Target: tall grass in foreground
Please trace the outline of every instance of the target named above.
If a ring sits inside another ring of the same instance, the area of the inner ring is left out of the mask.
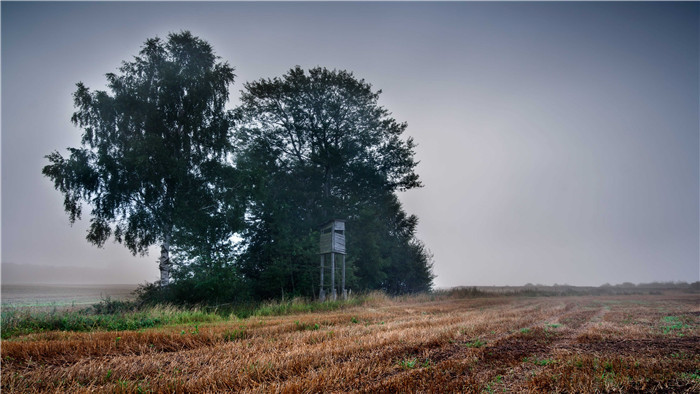
[[[294,314],[331,311],[350,307],[386,305],[395,302],[418,302],[493,297],[540,297],[563,296],[651,294],[663,294],[659,291],[637,291],[633,293],[607,288],[563,286],[504,287],[498,288],[461,287],[424,293],[398,296],[389,296],[380,291],[354,295],[347,300],[343,300],[320,302],[303,298],[296,298],[285,301],[270,301],[261,303],[231,304],[214,306],[184,307],[165,305],[145,306],[132,301],[105,300],[88,308],[76,311],[59,310],[55,308],[49,312],[28,308],[3,307],[1,315],[0,337],[4,339],[31,333],[49,331],[88,331],[101,330],[110,331],[135,330],[166,325],[213,322],[247,318],[253,316],[278,316]]]
[[[390,298],[379,291],[351,297],[347,300],[320,302],[297,298],[287,301],[270,301],[265,303],[232,305],[227,306],[181,307],[171,305],[139,306],[135,302],[106,299],[88,308],[75,311],[55,309],[48,312],[29,308],[3,307],[1,313],[0,337],[4,339],[32,333],[50,331],[76,331],[80,332],[100,330],[109,331],[136,330],[166,325],[214,322],[246,318],[252,316],[270,316],[329,311],[350,307],[386,301]]]
[[[253,316],[273,316],[293,314],[313,312],[320,312],[329,311],[356,306],[380,304],[390,301],[390,297],[379,291],[376,291],[349,297],[347,301],[340,298],[335,301],[318,302],[298,297],[288,301],[272,301],[261,304],[249,315]],[[239,313],[234,313],[240,318],[249,317]]]
[[[23,308],[3,307],[1,314],[0,336],[4,339],[25,334],[48,331],[82,331],[105,330],[109,331],[134,330],[170,324],[182,324],[220,321],[224,319],[215,313],[208,312],[197,309],[187,309],[170,306],[153,306],[141,310],[123,311],[110,313],[96,312],[94,307],[76,311],[65,311],[54,309],[50,311],[37,311],[30,308]],[[104,301],[100,304],[108,303],[110,301]]]

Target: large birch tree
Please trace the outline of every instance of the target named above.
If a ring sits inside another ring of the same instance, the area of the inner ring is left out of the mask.
[[[229,96],[229,86],[234,80],[233,68],[218,58],[209,44],[186,31],[169,35],[166,41],[156,38],[147,40],[138,55],[131,61],[125,61],[116,73],[106,74],[109,91],[91,91],[81,83],[77,84],[74,99],[76,110],[71,120],[82,132],[81,147],[69,148],[67,158],[57,151],[46,156],[50,163],[43,168],[43,174],[51,178],[56,189],[64,195],[64,207],[71,223],[81,217],[83,205],[90,206],[90,224],[86,240],[100,247],[111,237],[122,243],[134,254],[145,254],[150,246],[159,244],[161,248],[159,263],[161,288],[168,286],[172,269],[171,248],[208,223],[235,222],[231,218],[229,205],[237,200],[221,197],[229,183],[220,181],[234,170],[227,164],[232,150],[231,135],[232,115],[224,109]]]

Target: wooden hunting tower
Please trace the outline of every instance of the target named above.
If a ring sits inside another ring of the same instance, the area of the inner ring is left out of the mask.
[[[336,219],[326,223],[321,227],[320,242],[320,254],[334,253],[345,254],[345,221],[343,220]]]
[[[335,285],[335,254],[342,255],[342,292],[344,299],[347,299],[347,292],[345,288],[345,256],[346,252],[345,243],[345,221],[340,219],[333,219],[320,226],[320,233],[319,252],[321,259],[321,277],[319,297],[321,301],[325,301],[324,264],[325,256],[330,253],[331,261],[331,296],[332,300],[336,300],[337,296]]]

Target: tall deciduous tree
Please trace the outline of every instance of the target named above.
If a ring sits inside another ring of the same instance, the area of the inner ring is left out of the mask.
[[[315,68],[308,71],[296,67],[280,78],[265,79],[245,84],[238,113],[237,143],[242,149],[237,168],[251,177],[250,201],[244,238],[247,248],[240,261],[247,277],[281,290],[310,295],[317,280],[316,249],[313,233],[319,223],[332,218],[348,218],[348,237],[350,257],[356,259],[348,283],[362,283],[361,287],[406,291],[429,288],[432,281],[429,258],[424,248],[412,249],[420,253],[428,274],[421,286],[390,286],[386,276],[393,267],[408,266],[416,254],[396,252],[403,248],[408,251],[414,241],[416,217],[404,214],[394,192],[410,189],[421,185],[415,170],[413,139],[402,137],[407,125],[396,121],[386,109],[378,104],[380,92],[373,90],[370,84],[353,76],[350,72]],[[374,255],[361,253],[360,249],[379,244],[383,247]],[[381,226],[361,216],[367,209],[371,211]],[[262,284],[257,294],[264,297],[275,296]],[[370,264],[380,265],[380,270],[369,269]],[[395,269],[399,276],[403,274],[399,269]]]
[[[232,170],[226,163],[232,149],[231,134],[232,116],[224,107],[229,95],[229,86],[234,80],[233,68],[219,60],[208,43],[186,32],[168,35],[167,42],[155,37],[146,41],[138,56],[122,65],[117,73],[106,74],[109,91],[91,91],[80,82],[74,95],[76,110],[71,121],[83,131],[80,148],[68,148],[69,156],[65,157],[56,151],[46,156],[50,162],[42,173],[52,179],[55,187],[64,195],[64,207],[71,223],[80,218],[83,202],[92,208],[87,240],[101,247],[111,235],[135,254],[145,254],[151,245],[160,244],[160,284],[163,288],[169,284],[172,266],[170,250],[209,224],[218,222],[216,232],[231,232],[237,221],[230,213],[237,199],[221,198],[227,184],[220,179],[229,176]],[[231,228],[221,229],[221,223],[231,223]]]

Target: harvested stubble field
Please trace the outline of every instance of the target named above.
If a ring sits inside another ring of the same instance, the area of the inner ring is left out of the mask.
[[[275,392],[501,392],[505,391],[572,392],[700,392],[700,296],[681,293],[649,296],[495,297],[431,300],[426,297],[395,299],[376,298],[362,306],[337,311],[273,317],[258,317],[199,325],[173,326],[135,331],[78,333],[62,332],[39,333],[2,341],[2,391],[7,393],[35,391],[66,392],[96,391],[101,392],[210,392],[233,391]]]

